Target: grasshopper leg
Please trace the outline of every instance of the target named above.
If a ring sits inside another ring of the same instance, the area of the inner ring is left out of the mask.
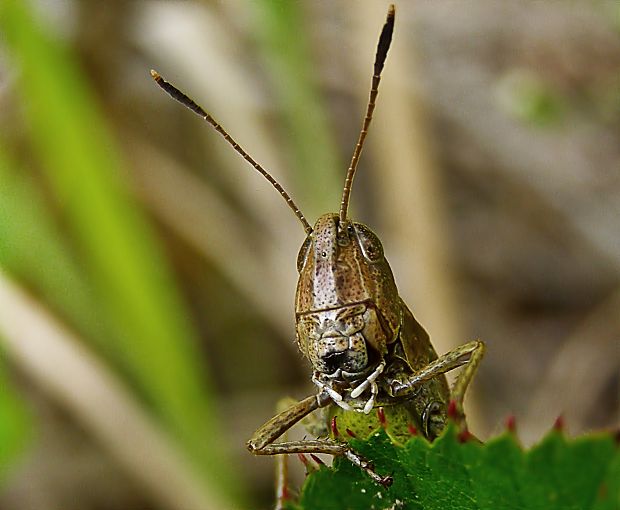
[[[456,410],[459,414],[463,414],[463,403],[466,392],[480,364],[485,352],[485,344],[480,341],[474,341],[464,346],[472,344],[475,345],[465,367],[459,374],[455,381],[451,391],[452,398],[456,405]]]
[[[382,476],[376,473],[372,464],[354,451],[348,444],[335,441],[331,439],[318,439],[316,440],[309,440],[285,442],[266,445],[262,448],[258,450],[249,450],[256,455],[279,455],[299,453],[320,454],[328,454],[336,456],[344,456],[367,473],[374,481],[384,486],[390,486],[393,480],[391,476]]]
[[[382,477],[375,472],[372,464],[352,450],[348,444],[328,439],[307,440],[273,443],[295,424],[306,416],[320,407],[328,405],[331,401],[328,394],[323,392],[316,395],[310,396],[294,404],[272,418],[256,431],[246,445],[250,452],[256,455],[280,455],[300,453],[320,453],[345,456],[353,463],[365,471],[376,482],[386,486],[392,484],[392,478],[388,476]]]
[[[320,407],[328,405],[331,401],[326,393],[320,393],[317,395],[312,395],[294,404],[277,414],[259,428],[247,442],[246,445],[250,452],[259,455],[264,448],[272,443],[286,431],[306,416]]]
[[[438,376],[461,366],[466,365],[462,372],[457,376],[451,392],[452,401],[456,407],[455,412],[460,422],[463,418],[463,402],[466,391],[481,361],[485,351],[485,344],[481,341],[475,340],[458,347],[441,356],[413,374],[405,380],[395,380],[390,383],[390,388],[393,396],[403,396],[411,393],[422,384]]]

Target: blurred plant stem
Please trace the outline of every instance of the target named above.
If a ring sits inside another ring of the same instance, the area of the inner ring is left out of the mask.
[[[53,222],[48,210],[43,196],[37,188],[34,177],[8,158],[0,144],[0,265],[25,284],[36,289],[38,293],[51,303],[56,312],[71,322],[77,331],[95,341],[103,351],[107,348],[106,341],[108,334],[102,317],[98,315],[96,303],[79,267],[62,238],[61,232]]]
[[[117,149],[96,105],[96,101],[70,55],[35,22],[27,2],[8,0],[0,4],[0,27],[5,35],[9,56],[21,71],[16,87],[23,105],[32,145],[69,232],[86,281],[85,288],[92,288],[96,313],[113,333],[106,336],[106,353],[136,387],[148,404],[178,438],[197,468],[209,477],[219,490],[232,495],[232,475],[226,465],[215,422],[216,406],[199,361],[196,336],[169,270],[149,225],[129,195]],[[23,233],[6,228],[3,233],[18,238]],[[3,239],[2,243],[17,245],[16,239]],[[47,286],[36,281],[34,287]],[[30,245],[43,244],[37,240]]]
[[[274,247],[270,245],[266,257],[247,250],[248,237],[245,230],[247,226],[244,220],[236,210],[226,203],[209,182],[196,177],[159,148],[136,138],[132,143],[132,156],[135,160],[136,191],[161,222],[166,225],[205,258],[211,261],[252,305],[255,311],[260,314],[285,338],[291,333],[293,324],[290,316],[286,312],[290,307],[289,294],[295,283],[286,271],[273,271],[269,272],[270,298],[266,299],[264,289],[266,268],[270,260],[277,260]],[[283,345],[297,354],[296,344],[288,342]],[[222,221],[226,221],[226,228],[213,228]],[[183,197],[183,201],[178,200],[179,195]]]
[[[260,20],[257,24],[265,64],[272,72],[271,86],[275,89],[273,94],[278,98],[287,128],[286,136],[292,155],[293,167],[291,173],[295,179],[295,186],[303,198],[300,208],[308,213],[311,225],[315,216],[338,208],[345,172],[344,165],[340,160],[334,135],[329,122],[325,106],[317,89],[317,75],[309,48],[308,35],[304,28],[304,5],[299,2],[284,2],[280,0],[262,0],[258,3],[250,2],[252,8],[258,11]]]
[[[78,421],[101,443],[124,470],[146,489],[145,493],[159,507],[173,510],[218,508],[231,509],[236,508],[218,494],[220,489],[197,477],[174,443],[132,396],[128,388],[76,338],[65,329],[34,300],[28,296],[0,270],[0,329],[7,358],[20,367],[21,371],[73,414]],[[14,409],[14,402],[0,390],[0,439],[12,439],[14,444],[18,432],[15,418],[4,421],[4,412]],[[0,448],[0,464],[5,455]]]
[[[551,423],[561,414],[573,430],[582,430],[587,428],[586,418],[599,403],[600,397],[618,373],[620,366],[619,346],[620,334],[620,289],[615,289],[612,293],[593,308],[590,314],[577,325],[549,362],[542,381],[530,397],[527,411],[523,420],[524,426],[520,428],[520,435],[525,444],[536,441],[538,430],[530,424],[541,422]],[[609,352],[614,352],[615,345],[616,356],[610,356]],[[619,409],[616,417],[620,419]]]

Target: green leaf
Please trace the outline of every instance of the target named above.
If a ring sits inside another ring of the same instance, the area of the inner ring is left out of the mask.
[[[394,484],[387,489],[376,484],[364,473],[345,459],[336,459],[332,469],[323,467],[308,476],[301,492],[299,503],[289,505],[297,510],[364,509],[467,510],[536,510],[589,510],[620,510],[620,450],[611,434],[593,434],[569,440],[559,431],[552,431],[537,445],[526,452],[512,433],[507,432],[483,444],[472,441],[461,443],[454,427],[449,427],[445,433],[431,444],[422,437],[414,437],[404,446],[394,445],[383,431],[379,431],[367,442],[356,441],[352,444],[356,450],[375,463],[376,470],[381,474],[392,473]]]
[[[198,469],[209,476],[215,485],[232,494],[234,476],[225,460],[216,422],[217,404],[197,347],[197,337],[169,267],[146,216],[132,197],[123,160],[95,96],[73,57],[61,41],[51,36],[37,19],[29,2],[4,0],[0,4],[0,28],[9,58],[20,71],[15,84],[25,118],[30,152],[38,163],[51,201],[55,202],[65,237],[56,236],[49,208],[45,219],[45,204],[38,200],[27,179],[14,179],[0,187],[0,199],[8,198],[0,214],[7,221],[0,230],[1,264],[7,264],[13,274],[22,275],[37,264],[32,253],[38,254],[39,267],[28,275],[30,285],[55,301],[52,306],[65,312],[73,326],[90,332],[85,341],[101,340],[96,346],[129,381],[162,424],[176,437]],[[94,316],[104,326],[91,328],[86,322]],[[65,276],[67,280],[65,300],[59,299]],[[28,210],[28,197],[35,197],[34,209]],[[44,250],[27,254],[28,248]],[[13,172],[4,164],[6,176]]]

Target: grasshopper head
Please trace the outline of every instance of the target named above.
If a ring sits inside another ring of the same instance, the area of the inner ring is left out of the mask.
[[[395,340],[399,322],[398,294],[391,270],[384,256],[382,244],[376,235],[365,225],[350,220],[341,225],[337,214],[325,214],[318,219],[312,231],[307,237],[300,250],[297,261],[299,276],[296,297],[297,337],[301,351],[308,357],[317,371],[324,373],[333,373],[339,369],[349,373],[361,372],[380,361],[387,350],[387,344]]]
[[[348,221],[343,225],[339,224],[338,215],[329,213],[323,215],[317,220],[311,233],[306,238],[297,257],[297,268],[299,273],[298,296],[298,312],[338,307],[371,299],[375,294],[375,285],[370,276],[378,273],[382,276],[386,268],[389,273],[388,277],[392,278],[391,272],[384,258],[382,245],[379,239],[369,228],[362,224]]]

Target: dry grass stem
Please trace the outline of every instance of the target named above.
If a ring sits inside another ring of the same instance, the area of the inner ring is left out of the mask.
[[[3,348],[11,362],[72,414],[106,449],[125,471],[141,485],[157,507],[176,510],[217,508],[231,510],[236,507],[218,497],[217,491],[206,485],[204,479],[199,479],[180,454],[179,450],[131,396],[131,392],[76,338],[52,317],[40,304],[30,297],[4,274],[0,271],[0,329]]]

